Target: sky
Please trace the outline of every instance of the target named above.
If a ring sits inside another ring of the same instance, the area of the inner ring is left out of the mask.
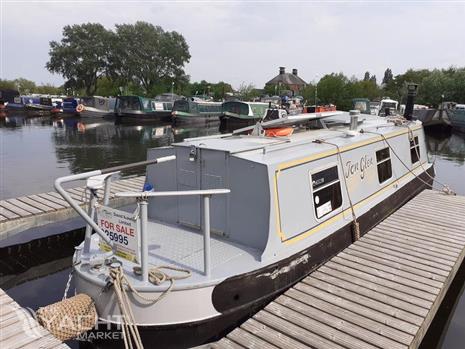
[[[465,66],[465,1],[284,1],[92,1],[88,0],[58,1],[42,1],[0,0],[1,14],[0,79],[12,79],[23,77],[41,83],[63,84],[63,78],[44,69],[48,59],[49,41],[61,39],[63,26],[96,21],[111,30],[117,24],[146,21],[170,31],[176,31],[185,36],[192,58],[185,68],[192,81],[229,82],[235,87],[251,83],[260,88],[278,73],[278,66],[285,66],[287,71],[297,68],[301,77],[308,82],[313,82],[330,72],[341,72],[350,77],[362,78],[366,70],[376,75],[380,81],[386,68],[391,68],[395,76],[411,68],[446,68],[450,66]]]

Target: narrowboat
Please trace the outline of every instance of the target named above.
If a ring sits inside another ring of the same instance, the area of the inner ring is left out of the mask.
[[[449,109],[447,113],[449,118],[452,129],[462,132],[465,132],[465,104],[454,104],[454,106],[450,109]]]
[[[172,113],[172,121],[176,123],[189,122],[191,123],[196,122],[202,122],[219,121],[219,117],[222,112],[222,102],[217,102],[207,101],[200,98],[192,97],[186,99],[180,99],[174,102]]]
[[[171,121],[171,115],[172,101],[163,101],[160,96],[156,99],[137,96],[119,96],[116,98],[115,109],[115,115],[122,121],[129,121],[133,120],[142,121]]]
[[[422,122],[425,127],[440,127],[447,128],[451,126],[450,113],[456,103],[450,102],[442,102],[438,108],[429,108],[425,106],[415,105],[413,111],[413,118]]]
[[[26,97],[26,99],[22,101],[26,103],[24,107],[28,114],[31,115],[42,115],[49,114],[53,108],[52,101],[53,100],[49,97],[33,96],[29,97]]]
[[[13,89],[1,89],[0,92],[0,105],[3,106],[2,109],[11,109],[24,108],[23,104],[21,102],[20,96],[18,91]],[[7,106],[10,105],[10,107]]]
[[[88,223],[84,240],[75,251],[73,276],[77,293],[89,296],[95,305],[99,320],[99,331],[108,326],[113,331],[121,330],[123,320],[136,325],[143,344],[169,348],[196,346],[218,338],[321,264],[346,247],[433,182],[434,170],[427,156],[424,131],[421,122],[364,115],[361,123],[356,115],[332,111],[319,113],[295,115],[261,123],[227,134],[187,139],[168,147],[149,149],[146,162],[67,176],[55,180],[55,188]],[[137,198],[138,206],[135,211],[116,210],[107,206],[112,177],[122,170],[141,165],[147,166],[146,191],[118,192],[115,196]],[[87,213],[62,188],[68,181],[87,179],[87,186],[92,194],[104,188],[107,195],[92,196]],[[122,280],[131,288],[125,288],[128,307],[121,311],[116,280]],[[331,118],[344,119],[334,128],[324,125]],[[304,123],[318,121],[320,128],[309,130]],[[293,129],[283,137],[275,137],[282,128]],[[247,114],[240,109],[238,115]]]
[[[79,112],[77,111],[77,107],[79,103],[79,99],[74,97],[64,97],[62,103],[62,113],[69,116],[78,116]]]
[[[270,109],[270,103],[256,102],[245,102],[235,100],[237,101],[227,101],[223,103],[222,108],[222,112],[220,116],[220,119],[222,123],[237,125],[249,125],[254,124],[258,121],[262,120],[266,114],[269,107]]]
[[[398,105],[399,105],[398,101],[391,99],[388,97],[383,97],[380,102],[379,107],[378,115],[385,117],[383,116],[396,115],[398,112]]]
[[[81,117],[86,117],[84,118],[92,117],[96,118],[101,117],[108,117],[114,115],[115,109],[116,98],[109,97],[111,98],[105,97],[96,96],[92,97],[84,97],[80,99],[80,104],[75,108]]]

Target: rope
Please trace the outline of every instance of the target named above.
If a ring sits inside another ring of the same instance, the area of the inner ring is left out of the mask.
[[[351,198],[346,179],[344,174],[342,175],[344,182],[344,184],[349,202],[350,205],[353,222],[353,241],[358,241],[360,238],[360,227],[356,216],[354,207]],[[336,146],[338,159],[340,163],[342,169],[344,168],[341,153],[338,145],[334,143],[329,142],[319,139],[321,140],[315,140],[314,142],[318,144],[322,144],[322,143],[331,145]]]
[[[143,345],[138,330],[126,290],[126,288],[139,298],[147,302],[154,304],[160,301],[168,295],[173,288],[175,280],[185,279],[191,276],[191,271],[186,269],[179,268],[171,266],[165,266],[151,267],[148,272],[149,281],[156,285],[160,285],[167,281],[171,282],[169,286],[161,295],[154,298],[147,297],[137,291],[132,285],[124,274],[122,266],[110,268],[110,277],[113,282],[113,284],[122,316],[122,329],[123,337],[126,349],[142,349]],[[161,269],[176,271],[184,273],[184,275],[170,276]],[[136,275],[141,275],[141,267],[134,267],[133,270]]]
[[[410,173],[424,184],[434,190],[441,191],[449,195],[457,195],[446,185],[441,183],[428,174],[428,175],[433,181],[438,183],[442,185],[443,187],[441,190],[436,188],[431,184],[427,182],[413,172],[398,155],[386,138],[382,133],[379,133],[371,131],[367,131],[362,129],[359,133],[366,133],[375,134],[381,136],[392,152],[395,156],[401,163]],[[420,164],[423,170],[427,173],[427,172],[424,168],[421,162],[421,159],[418,153],[418,151],[416,148],[417,155],[420,162]]]

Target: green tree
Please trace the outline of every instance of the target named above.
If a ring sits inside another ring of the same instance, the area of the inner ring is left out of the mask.
[[[116,39],[113,44],[110,56],[109,70],[112,78],[117,77],[127,82],[131,81],[142,86],[146,93],[154,92],[157,85],[162,85],[168,82],[177,82],[185,78],[184,65],[190,60],[189,48],[183,36],[175,31],[164,31],[161,27],[153,25],[149,23],[139,21],[134,24],[128,24],[116,25]]]
[[[317,84],[318,97],[319,101],[323,104],[335,104],[339,109],[344,110],[349,110],[351,107],[351,97],[348,92],[349,92],[348,88],[349,82],[348,78],[342,73],[334,73],[325,75]]]
[[[33,93],[36,91],[36,86],[35,82],[32,81],[24,78],[19,78],[14,80],[15,85],[17,90],[22,94],[26,94]]]
[[[67,87],[75,89],[84,88],[87,95],[93,95],[97,87],[98,78],[104,74],[108,66],[108,62],[109,46],[114,42],[112,33],[104,28],[101,24],[91,23],[78,25],[66,26],[63,29],[63,37],[60,42],[50,41],[50,58],[45,67],[51,72],[60,74],[67,80]]]
[[[387,68],[384,73],[384,78],[383,76],[382,84],[388,85],[393,79],[393,74],[391,69],[389,68]]]
[[[240,94],[242,100],[243,100],[247,101],[259,96],[255,87],[252,83],[246,84],[247,83],[243,83],[239,86],[238,91],[239,95]]]
[[[0,89],[17,89],[17,87],[15,83],[16,82],[12,80],[0,79]]]
[[[63,92],[62,88],[54,86],[50,84],[44,84],[36,87],[35,92],[37,93],[49,95],[61,95]]]
[[[365,71],[364,78],[363,80],[366,81],[370,80],[370,74],[368,71],[366,73]]]

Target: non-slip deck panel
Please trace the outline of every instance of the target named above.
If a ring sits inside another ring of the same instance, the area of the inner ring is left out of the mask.
[[[276,299],[220,341],[203,346],[210,348],[400,348],[417,348],[434,317],[465,255],[465,197],[446,195],[442,193],[425,190],[361,238]]]

